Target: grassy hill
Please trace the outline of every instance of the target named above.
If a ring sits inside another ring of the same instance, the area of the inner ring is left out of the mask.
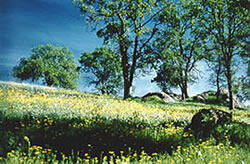
[[[250,138],[250,113],[242,110],[237,110],[233,111],[233,116],[234,124],[227,131],[222,130],[225,135],[224,139],[218,144],[213,137],[205,140],[197,140],[190,134],[186,134],[182,131],[190,122],[193,115],[201,109],[206,108],[215,108],[230,112],[223,106],[208,105],[199,103],[186,103],[166,104],[155,100],[143,101],[139,99],[129,100],[124,101],[120,98],[61,89],[4,82],[0,82],[0,163],[42,163],[58,162],[65,163],[71,162],[86,163],[171,163],[234,163],[244,161],[244,163],[250,162],[250,154],[248,142]]]

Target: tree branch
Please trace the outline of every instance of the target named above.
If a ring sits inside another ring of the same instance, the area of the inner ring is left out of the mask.
[[[147,42],[151,42],[150,41],[153,37],[157,31],[156,27],[160,24],[155,24],[152,32],[150,36],[142,45],[139,50],[140,51],[149,43]]]
[[[140,26],[143,27],[149,23],[155,16],[159,14],[161,10],[159,11],[158,11],[153,15],[146,21]]]

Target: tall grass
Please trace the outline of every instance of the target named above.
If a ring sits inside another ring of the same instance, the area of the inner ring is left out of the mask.
[[[250,138],[249,117],[249,113],[244,111],[234,111],[234,123],[226,132],[224,129],[225,137],[218,146],[214,139],[196,141],[192,135],[183,133],[183,129],[189,124],[192,117],[199,109],[212,107],[207,105],[190,103],[168,104],[129,100],[125,101],[105,95],[99,95],[67,90],[43,87],[4,83],[0,83],[0,155],[1,153],[0,162],[7,163],[29,163],[56,162],[67,163],[71,162],[88,163],[154,163],[158,162],[163,163],[207,163],[211,162],[216,163],[224,162],[233,163],[240,161],[249,162],[249,148],[248,142]],[[225,107],[217,106],[216,107],[226,111]]]

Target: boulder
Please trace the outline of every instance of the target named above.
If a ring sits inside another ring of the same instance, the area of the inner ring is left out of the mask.
[[[203,97],[205,99],[207,99],[211,96],[215,96],[216,94],[216,92],[214,91],[209,90],[209,91],[204,92],[200,94],[199,95]]]
[[[164,92],[150,92],[148,93],[142,97],[144,99],[151,96],[157,96],[161,98],[164,102],[168,103],[172,103],[176,102],[171,96]]]
[[[196,137],[201,138],[206,138],[210,136],[211,135],[216,139],[218,139],[218,135],[219,136],[215,129],[219,126],[223,126],[227,123],[231,122],[232,120],[232,114],[221,110],[213,109],[202,109],[192,117],[191,123],[185,128],[184,132],[186,132],[191,130]]]
[[[173,99],[177,101],[182,99],[181,95],[173,93],[166,92],[166,94],[167,94],[173,98]]]
[[[214,91],[210,91],[204,92],[195,96],[193,96],[193,100],[197,102],[212,104],[224,105],[228,105],[229,101],[229,93],[228,89],[224,88],[222,88],[220,92],[219,100],[214,99],[216,98],[216,92]],[[244,107],[241,103],[237,96],[233,95],[233,101],[235,108],[242,108]]]
[[[221,95],[226,94],[224,95],[229,95],[229,93],[228,89],[224,88],[223,87],[220,91],[220,92]]]
[[[237,96],[233,96],[233,103],[236,108],[241,108],[239,109],[243,108],[244,108],[244,107]]]
[[[229,97],[229,93],[228,89],[224,88],[222,89],[221,90],[220,97],[225,98],[225,100],[228,104],[230,100]],[[233,96],[233,101],[234,107],[239,108],[243,108],[244,107],[241,103],[238,97],[234,95]]]
[[[198,96],[194,96],[193,99],[193,100],[197,102],[206,103],[205,97],[204,99],[201,95],[196,95]]]
[[[202,98],[204,99],[208,99],[209,97],[209,96],[213,95],[214,92],[210,91],[206,91],[208,92],[204,92],[198,96],[204,97]]]

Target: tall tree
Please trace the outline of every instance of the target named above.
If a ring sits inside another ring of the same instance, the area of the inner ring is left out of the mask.
[[[225,75],[227,79],[227,83],[229,92],[230,103],[229,104],[229,108],[232,109],[234,108],[233,99],[232,81],[234,72],[233,73],[232,64],[235,59],[234,57],[245,53],[246,41],[248,37],[249,29],[249,21],[248,10],[245,5],[238,0],[200,0],[203,13],[203,19],[202,24],[206,31],[207,35],[214,39],[215,44],[219,44],[221,59],[222,59],[222,63],[225,68]]]
[[[222,57],[218,43],[217,45],[213,45],[209,39],[209,41],[205,40],[204,39],[204,43],[206,46],[204,53],[205,54],[207,54],[204,57],[205,61],[206,61],[209,68],[207,71],[210,72],[210,76],[209,80],[211,84],[216,86],[216,97],[218,101],[220,96],[221,90],[221,88],[227,86],[225,85],[226,79],[226,78],[224,74],[225,70],[222,63]]]
[[[102,38],[103,38],[105,43],[112,43],[114,48],[117,48],[119,51],[122,64],[122,68],[124,87],[124,99],[128,98],[131,94],[130,92],[133,82],[136,73],[138,69],[142,69],[146,63],[142,62],[144,57],[145,57],[144,52],[147,47],[152,41],[154,39],[155,35],[158,30],[161,23],[157,20],[159,15],[166,6],[167,2],[164,0],[109,0],[111,1],[103,0],[73,0],[84,15],[85,21],[91,25],[95,31],[97,29],[97,35]]]
[[[239,76],[234,79],[233,92],[238,97],[241,102],[245,102],[250,101],[250,66],[249,68],[250,62],[250,56],[246,54],[243,54],[240,59],[237,60],[237,64],[238,68],[240,71],[240,73],[236,74]],[[241,62],[240,60],[241,58]]]
[[[43,82],[43,83],[49,86],[56,86],[71,89],[76,89],[79,78],[77,67],[75,63],[74,57],[71,52],[67,48],[55,47],[49,44],[45,45],[42,45],[32,48],[32,55],[27,58],[21,58],[19,64],[13,68],[13,76],[18,78],[22,80],[26,80],[30,79],[33,81],[38,81],[40,78]]]
[[[176,3],[171,4],[168,9],[164,11],[163,15],[161,15],[160,20],[164,23],[164,27],[159,33],[159,39],[155,42],[156,51],[159,61],[160,66],[157,72],[157,77],[153,81],[157,82],[161,87],[166,87],[167,84],[170,87],[179,87],[182,93],[182,99],[188,98],[188,83],[194,82],[197,78],[197,74],[194,72],[198,72],[197,66],[197,62],[202,59],[202,52],[203,48],[201,40],[204,34],[200,28],[199,20],[200,14],[200,10],[198,5],[193,1],[181,0]]]
[[[93,79],[90,82],[90,84],[94,85],[96,89],[100,91],[103,95],[105,93],[115,95],[118,93],[121,87],[122,83],[121,61],[120,61],[119,57],[120,56],[111,49],[106,47],[102,47],[100,48],[96,48],[93,52],[89,53],[85,52],[84,54],[83,52],[79,61],[81,64],[81,70],[85,72],[90,73],[94,75]]]
[[[233,91],[236,96],[237,94],[237,96],[241,102],[246,102],[250,100],[250,76],[243,76],[245,75],[242,76],[238,78],[237,77],[236,83],[233,88]]]

